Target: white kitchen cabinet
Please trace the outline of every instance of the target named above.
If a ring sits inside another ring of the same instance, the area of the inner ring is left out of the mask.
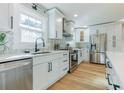
[[[59,67],[60,71],[60,78],[61,78],[66,75],[69,70],[69,63],[68,59],[64,58],[60,58],[62,59],[59,59],[60,63]]]
[[[63,17],[64,17],[62,13],[58,10],[55,8],[52,9],[48,11],[49,19],[49,38],[52,39],[62,39],[63,33]]]
[[[77,31],[76,29],[75,34],[75,40],[76,42],[80,42],[80,31]]]
[[[12,27],[13,22],[12,24],[12,22],[13,20],[11,16],[11,4],[5,3],[1,3],[0,6],[0,31],[10,31]]]
[[[49,86],[53,84],[54,82],[55,84],[55,80],[56,82],[59,76],[59,65],[58,61],[54,60],[51,61],[45,62],[34,66],[33,69],[33,78],[34,82],[33,86],[35,86],[32,88],[37,89],[47,89],[48,87]]]
[[[111,59],[110,61],[109,58],[106,58],[106,75],[107,77],[106,78],[108,82],[108,89],[111,90],[119,90],[123,89],[121,85],[123,84],[121,83],[119,77],[118,79],[118,75],[117,75],[115,70],[114,69],[114,68],[111,63]]]
[[[46,89],[47,88],[49,84],[48,79],[48,75],[49,65],[46,61],[46,63],[44,63],[33,66],[33,89],[37,90],[38,89]]]
[[[50,71],[48,73],[48,78],[49,86],[56,82],[57,81],[59,77],[59,72],[60,74],[59,69],[59,61],[56,59],[52,61],[50,61]]]
[[[90,57],[89,56],[89,50],[87,49],[83,49],[83,51],[84,61],[88,62]]]
[[[46,89],[54,83],[61,78],[66,74],[67,74],[67,73],[69,69],[69,59],[68,52],[63,52],[59,54],[58,53],[50,55],[40,56],[34,57],[33,60],[33,89]]]
[[[76,29],[75,32],[75,41],[78,42],[89,42],[89,37],[90,37],[89,33],[89,29]],[[81,34],[82,32],[82,36]],[[82,37],[83,37],[83,38],[82,39]]]
[[[78,50],[78,64],[79,64],[84,61],[84,57],[83,50]]]
[[[60,63],[59,67],[60,71],[60,77],[62,77],[66,75],[69,70],[69,54],[70,53],[66,52],[61,55],[63,55],[61,59],[59,59]]]

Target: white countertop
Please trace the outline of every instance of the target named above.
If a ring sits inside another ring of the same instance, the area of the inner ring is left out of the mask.
[[[40,54],[35,54],[35,55],[30,53],[16,54],[10,54],[0,55],[0,62],[4,62],[9,61],[21,59],[30,58],[38,56],[44,56],[53,54],[63,52],[68,52],[66,51],[50,51],[50,53]]]
[[[84,49],[77,48],[73,48],[73,50],[82,50]]]
[[[124,89],[124,52],[107,52],[107,55],[110,60],[114,70],[116,71],[114,72],[118,75],[117,76],[120,80],[122,86]]]

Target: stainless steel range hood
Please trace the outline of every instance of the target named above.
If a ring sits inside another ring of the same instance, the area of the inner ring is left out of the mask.
[[[71,34],[65,31],[63,31],[63,36],[66,37],[73,37],[73,34]]]
[[[67,21],[64,17],[63,20],[63,36],[66,37],[73,37],[73,34],[69,33],[68,29],[69,30],[68,28],[67,30],[67,25],[68,27],[67,23],[71,22],[69,21]]]

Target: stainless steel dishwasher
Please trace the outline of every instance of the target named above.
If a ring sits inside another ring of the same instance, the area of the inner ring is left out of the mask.
[[[10,61],[2,63],[0,63],[0,90],[28,90],[32,89],[32,59],[28,58],[29,59],[23,59]]]

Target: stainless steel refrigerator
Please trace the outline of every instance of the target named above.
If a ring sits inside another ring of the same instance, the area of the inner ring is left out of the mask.
[[[90,38],[90,45],[91,43],[90,52],[90,62],[94,63],[105,64],[106,50],[106,46],[107,42],[106,44],[107,36],[106,34],[98,34],[96,35],[91,35]]]

